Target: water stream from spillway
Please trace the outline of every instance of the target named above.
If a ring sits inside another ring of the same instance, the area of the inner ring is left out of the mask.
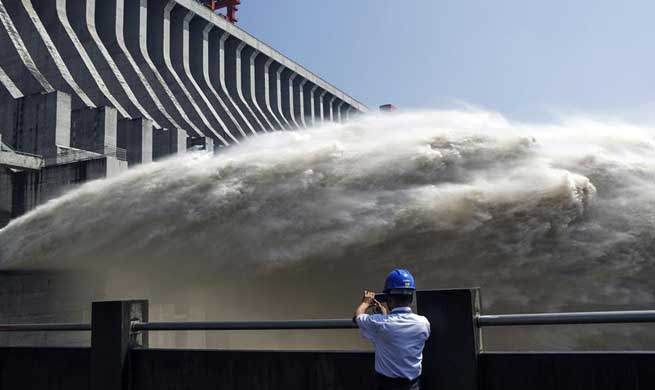
[[[348,317],[362,288],[379,288],[384,275],[395,265],[412,269],[421,287],[481,286],[485,308],[492,312],[504,311],[523,312],[602,307],[651,307],[655,305],[655,131],[647,127],[577,118],[546,125],[514,123],[494,113],[479,111],[438,111],[364,116],[343,125],[328,125],[301,132],[280,132],[259,136],[213,157],[201,152],[146,165],[109,179],[91,182],[34,210],[0,230],[0,269],[88,268],[118,271],[137,276],[119,278],[129,285],[159,280],[161,290],[180,292],[197,285],[215,286],[223,315],[262,319],[274,314],[283,317]]]

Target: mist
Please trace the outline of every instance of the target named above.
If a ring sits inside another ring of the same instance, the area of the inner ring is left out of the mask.
[[[0,270],[80,270],[101,274],[104,281],[103,297],[149,298],[161,308],[174,303],[176,309],[161,310],[168,321],[183,311],[188,319],[242,319],[349,318],[363,289],[380,289],[386,274],[396,266],[411,269],[420,288],[481,287],[485,313],[648,308],[654,306],[655,202],[655,132],[650,128],[625,123],[576,117],[545,125],[510,121],[496,113],[478,110],[446,110],[362,116],[345,124],[330,124],[300,132],[277,132],[255,137],[215,155],[197,152],[141,166],[115,177],[87,183],[15,220],[0,231]],[[655,338],[643,327],[595,327],[585,331],[564,330],[556,336],[541,330],[515,333],[513,345],[502,331],[496,331],[497,344],[510,349],[516,345],[567,348],[610,345],[610,338],[623,347],[655,347]],[[307,335],[257,335],[234,339],[234,345],[363,347],[354,334],[338,335],[328,333]],[[203,343],[232,346],[229,335],[203,335]]]

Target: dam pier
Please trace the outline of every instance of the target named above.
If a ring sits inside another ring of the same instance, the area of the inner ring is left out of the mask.
[[[0,10],[0,226],[82,182],[115,175],[133,166],[194,149],[216,151],[265,132],[298,130],[325,122],[343,122],[367,109],[363,104],[214,12],[197,0],[1,0]]]

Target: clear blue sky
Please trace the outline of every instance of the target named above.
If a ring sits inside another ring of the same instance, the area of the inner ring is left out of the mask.
[[[498,111],[510,117],[523,119],[546,118],[555,113],[587,113],[655,122],[655,1],[651,0],[397,0],[331,0],[242,0],[239,25],[371,107],[390,102],[404,108],[425,108],[451,106],[460,101]]]

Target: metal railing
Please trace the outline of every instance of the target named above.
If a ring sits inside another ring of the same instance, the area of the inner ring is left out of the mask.
[[[218,322],[151,322],[145,323],[137,322],[132,324],[132,331],[198,331],[221,330],[303,330],[322,329],[326,330],[331,329],[356,329],[358,326],[349,319],[326,319],[324,320],[302,320],[280,321],[240,321]]]
[[[20,151],[18,151],[6,144],[0,142],[0,150],[3,151],[9,152],[20,155],[31,157],[39,158],[43,158],[43,156],[41,155],[26,152]]]
[[[109,145],[99,145],[83,149],[74,148],[70,147],[58,146],[58,153],[55,155],[46,157],[45,162],[47,166],[68,164],[91,160],[101,159],[105,157],[114,157],[121,161],[127,161],[127,153],[126,149],[116,147]]]
[[[280,321],[230,321],[214,322],[210,321],[202,322],[133,322],[130,329],[135,332],[144,331],[200,331],[223,330],[303,330],[356,329],[357,325],[349,319],[327,319],[323,320],[302,320]],[[91,331],[93,326],[89,323],[53,323],[49,324],[0,324],[0,332],[29,332],[52,331]]]
[[[0,324],[0,332],[35,332],[46,331],[44,332],[59,331],[65,332],[72,331],[92,331],[92,326],[88,323],[52,323],[48,324]]]
[[[587,312],[549,313],[521,314],[483,315],[477,316],[477,326],[482,327],[515,326],[548,325],[606,324],[637,323],[655,323],[655,310],[641,310],[639,311],[609,311]],[[325,319],[321,320],[257,321],[213,321],[191,322],[133,322],[130,329],[135,332],[146,331],[190,331],[269,330],[322,330],[357,329],[357,325],[350,319]],[[0,332],[67,331],[92,331],[92,326],[88,323],[53,323],[51,324],[0,324]]]
[[[640,311],[610,311],[588,312],[548,313],[524,314],[488,315],[482,315],[477,318],[478,327],[507,326],[548,325],[603,324],[636,323],[655,323],[655,310],[642,310]]]

